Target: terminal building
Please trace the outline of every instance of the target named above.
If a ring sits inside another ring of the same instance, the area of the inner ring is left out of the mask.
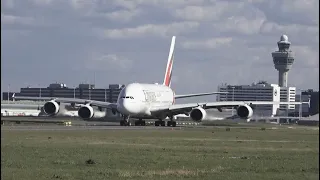
[[[319,112],[319,91],[315,91],[311,89],[307,89],[309,90],[302,91],[301,94],[297,94],[296,97],[296,102],[309,102],[307,103],[302,104],[301,109],[298,108],[300,108],[299,105],[296,105],[296,109],[294,113],[290,114],[293,116],[299,116],[299,111],[301,112],[301,116],[304,117],[312,116],[318,114]]]
[[[79,84],[79,86],[75,88],[69,88],[65,85],[67,84],[59,83],[52,83],[54,84],[50,84],[48,87],[40,88],[34,88],[30,87],[22,88],[21,87],[20,92],[16,92],[17,97],[18,96],[39,97],[55,97],[74,98],[94,100],[114,103],[115,102],[117,101],[118,95],[123,87],[124,87],[124,85],[118,84],[110,84],[108,89],[96,89],[94,84]],[[2,98],[3,96],[3,100],[13,100],[12,96],[14,92],[4,92]]]
[[[265,101],[288,102],[295,102],[296,88],[294,87],[281,87],[277,84],[270,84],[264,81],[260,81],[260,82],[249,85],[229,85],[225,84],[218,86],[218,91],[227,92],[226,94],[219,94],[215,97],[217,101]],[[254,115],[263,117],[264,116],[272,116],[279,115],[285,113],[289,113],[295,110],[295,105],[281,105],[256,105],[254,111]]]

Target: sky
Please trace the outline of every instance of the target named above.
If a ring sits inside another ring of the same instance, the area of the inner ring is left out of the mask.
[[[131,82],[152,83],[162,83],[164,77],[171,39],[173,35],[177,36],[172,81],[172,87],[177,94],[216,91],[218,85],[223,83],[239,85],[265,80],[271,83],[278,83],[278,72],[274,69],[271,53],[278,49],[277,44],[282,34],[286,34],[292,44],[291,49],[295,55],[295,61],[289,73],[288,86],[295,86],[299,89],[319,89],[319,0],[161,0],[1,0],[1,92],[6,91],[10,84],[10,91],[18,91],[22,87],[46,87],[51,83],[64,83],[71,88],[81,83],[95,83],[97,88],[104,88],[111,84],[127,84]]]

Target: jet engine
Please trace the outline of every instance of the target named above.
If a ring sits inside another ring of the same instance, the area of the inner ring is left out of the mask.
[[[60,106],[56,101],[52,100],[47,102],[46,102],[43,107],[44,112],[49,115],[55,115],[59,112]]]
[[[206,111],[202,108],[201,107],[197,107],[197,108],[192,109],[190,113],[190,118],[194,121],[200,122],[204,119],[205,119],[207,115]]]
[[[238,107],[237,110],[237,115],[241,118],[247,119],[251,117],[252,117],[253,113],[253,112],[252,108],[248,105],[242,105]]]
[[[83,119],[89,119],[93,117],[94,115],[94,111],[92,107],[88,105],[84,105],[80,107],[78,111],[79,118],[80,117]]]

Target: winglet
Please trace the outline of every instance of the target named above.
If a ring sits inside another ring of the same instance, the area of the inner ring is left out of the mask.
[[[163,85],[170,87],[171,83],[172,69],[173,65],[174,53],[174,49],[176,36],[173,36],[172,38],[169,54],[167,64],[164,80]]]

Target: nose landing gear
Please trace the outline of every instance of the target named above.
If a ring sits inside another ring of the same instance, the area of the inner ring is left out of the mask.
[[[131,126],[130,117],[128,116],[124,116],[123,120],[120,121],[120,126]]]

